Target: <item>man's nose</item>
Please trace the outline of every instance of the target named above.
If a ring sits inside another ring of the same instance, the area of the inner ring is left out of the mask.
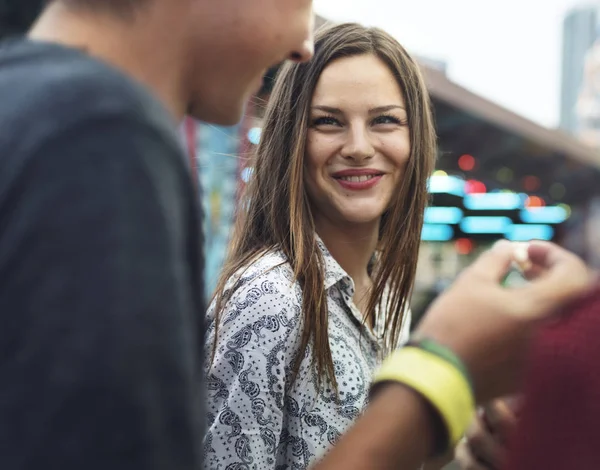
[[[314,53],[314,37],[315,21],[315,17],[314,13],[311,13],[306,36],[304,41],[302,45],[299,50],[293,52],[290,56],[290,60],[300,63],[309,61],[313,57]]]
[[[309,61],[313,57],[314,53],[314,41],[311,33],[311,37],[305,40],[301,48],[291,53],[289,59],[294,62],[301,63]]]

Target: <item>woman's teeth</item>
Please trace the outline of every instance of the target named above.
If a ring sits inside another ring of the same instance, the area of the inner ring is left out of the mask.
[[[362,182],[367,181],[373,178],[378,175],[362,175],[358,176],[342,176],[338,178],[345,181],[354,182]]]

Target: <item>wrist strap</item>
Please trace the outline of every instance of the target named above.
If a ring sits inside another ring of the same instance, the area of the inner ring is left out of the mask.
[[[426,399],[439,415],[447,431],[447,441],[441,450],[445,450],[455,445],[464,434],[473,417],[475,408],[473,391],[468,380],[459,369],[451,362],[439,355],[415,346],[407,346],[395,352],[386,359],[376,374],[374,380],[373,385],[391,381],[401,383],[409,387]]]
[[[440,357],[451,363],[464,377],[473,391],[474,387],[473,382],[470,374],[463,362],[455,353],[448,348],[430,339],[422,339],[420,340],[411,340],[405,345],[416,347],[424,350]]]

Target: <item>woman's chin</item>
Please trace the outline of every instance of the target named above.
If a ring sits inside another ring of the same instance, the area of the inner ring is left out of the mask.
[[[344,221],[347,224],[365,225],[372,224],[378,224],[382,214],[378,213],[367,213],[363,211],[353,210],[340,214],[340,219]]]

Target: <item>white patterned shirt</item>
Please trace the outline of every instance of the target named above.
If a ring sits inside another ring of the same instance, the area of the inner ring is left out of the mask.
[[[329,323],[329,337],[339,395],[338,399],[330,383],[324,380],[318,392],[310,344],[303,359],[295,383],[290,383],[295,357],[300,346],[302,327],[302,293],[299,283],[294,281],[292,269],[280,252],[271,252],[258,259],[237,279],[231,279],[225,289],[236,288],[221,316],[215,358],[210,371],[208,366],[214,338],[214,303],[207,312],[210,323],[207,336],[208,432],[204,442],[205,468],[213,470],[288,470],[306,469],[317,461],[354,422],[365,406],[372,373],[381,360],[382,344],[381,336],[382,322],[377,322],[373,332],[364,325],[362,316],[353,301],[354,283],[330,254],[323,243],[318,240],[324,261]],[[409,339],[410,311],[406,312],[402,325],[401,343]]]

